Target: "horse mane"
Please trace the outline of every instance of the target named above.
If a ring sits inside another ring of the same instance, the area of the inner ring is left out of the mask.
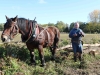
[[[32,24],[36,23],[36,21],[27,19],[25,18],[18,18],[17,20],[17,24],[20,29],[23,33],[22,36],[22,41],[23,39],[26,40],[27,39],[29,34],[30,34],[30,30],[31,26],[33,30],[34,27],[34,25]],[[44,29],[44,28],[38,25],[38,27],[40,31]],[[28,32],[26,31],[26,27],[28,27]],[[32,34],[32,33],[31,32],[31,34]],[[33,27],[32,27],[32,26],[33,26]]]
[[[28,26],[29,29],[31,24],[33,23],[33,20],[30,20],[25,18],[19,18],[17,19],[17,24],[18,24],[18,26],[21,30],[23,30],[24,32],[26,32],[25,28],[26,28],[26,25]],[[27,24],[28,24],[28,25]]]
[[[23,30],[25,29],[27,22],[26,24],[26,20],[28,22],[28,26],[29,28],[31,24],[37,21],[27,19],[25,18],[18,18],[17,22],[19,27]],[[40,30],[44,29],[44,28],[38,25],[38,26]]]

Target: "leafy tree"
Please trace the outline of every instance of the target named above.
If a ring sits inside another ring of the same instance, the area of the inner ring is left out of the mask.
[[[0,30],[1,32],[4,28],[4,24],[2,23],[0,23]]]
[[[70,24],[69,31],[73,28],[74,24],[74,22],[73,22]]]
[[[99,26],[97,25],[92,24],[94,23],[89,22],[88,24],[87,22],[85,29],[84,28],[85,32],[91,33],[98,32],[98,29],[95,29]]]
[[[94,32],[99,33],[100,31],[100,10],[95,10],[89,13],[89,21],[91,22],[85,23],[85,25],[81,27],[81,29],[82,27],[84,31],[88,33],[96,33]]]
[[[58,22],[54,25],[61,31],[59,32],[63,32],[66,27],[66,24],[65,23],[61,21],[56,21]]]
[[[53,23],[48,23],[48,26],[55,26],[55,24]]]
[[[66,26],[63,31],[64,32],[69,32],[69,28],[67,23]]]
[[[39,24],[43,27],[45,27],[49,25],[47,24],[41,24],[43,25]]]

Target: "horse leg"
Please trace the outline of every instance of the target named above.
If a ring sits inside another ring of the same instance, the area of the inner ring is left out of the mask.
[[[33,65],[37,65],[36,64],[35,58],[34,51],[31,50],[30,53],[31,59],[30,60]]]
[[[50,46],[50,50],[52,54],[51,60],[55,60],[53,58],[53,50],[52,46]]]
[[[55,60],[55,56],[56,50],[56,46],[52,46],[54,47],[50,47],[50,50],[52,54],[51,60]]]
[[[43,66],[47,65],[45,63],[43,50],[43,46],[41,45],[39,45],[38,48],[40,58],[42,66]]]
[[[54,46],[57,47],[58,47],[59,37],[58,38],[56,33],[54,40]]]
[[[58,39],[57,36],[54,38],[53,49],[51,46],[50,49],[52,53],[52,60],[55,60],[55,56],[56,50],[58,46],[59,37]]]
[[[31,48],[30,44],[26,43],[26,45],[30,52],[30,55],[31,59],[30,60],[31,64],[36,65],[35,56],[34,52],[34,48]]]

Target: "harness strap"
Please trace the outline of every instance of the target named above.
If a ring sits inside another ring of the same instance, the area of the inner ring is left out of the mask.
[[[29,35],[28,37],[31,36],[32,32],[32,28],[33,28],[31,24],[30,27],[31,32],[30,30]]]
[[[48,37],[48,43],[50,43],[50,35],[47,29],[46,28],[46,32]]]
[[[28,42],[28,41],[32,36],[34,32],[35,28],[34,30],[33,24],[33,22],[31,26],[31,31],[29,32],[32,32],[29,37],[25,42],[25,43]]]
[[[35,35],[38,35],[39,33],[38,23],[37,25],[36,23]]]
[[[46,27],[45,29],[40,32],[38,36],[42,34],[42,32],[46,30],[48,28]]]
[[[46,27],[38,34],[37,38],[41,38],[39,36],[45,31],[46,31],[48,38],[48,43],[50,43],[50,35],[48,31],[47,30],[48,26]]]

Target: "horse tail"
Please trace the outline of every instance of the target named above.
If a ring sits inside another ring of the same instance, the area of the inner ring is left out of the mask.
[[[60,39],[60,33],[59,29],[55,27],[55,38],[54,39],[55,47],[58,47],[59,37]]]
[[[60,37],[60,32],[58,28],[55,28],[55,36],[58,40]]]
[[[57,38],[60,38],[60,32],[58,28],[57,31]]]

